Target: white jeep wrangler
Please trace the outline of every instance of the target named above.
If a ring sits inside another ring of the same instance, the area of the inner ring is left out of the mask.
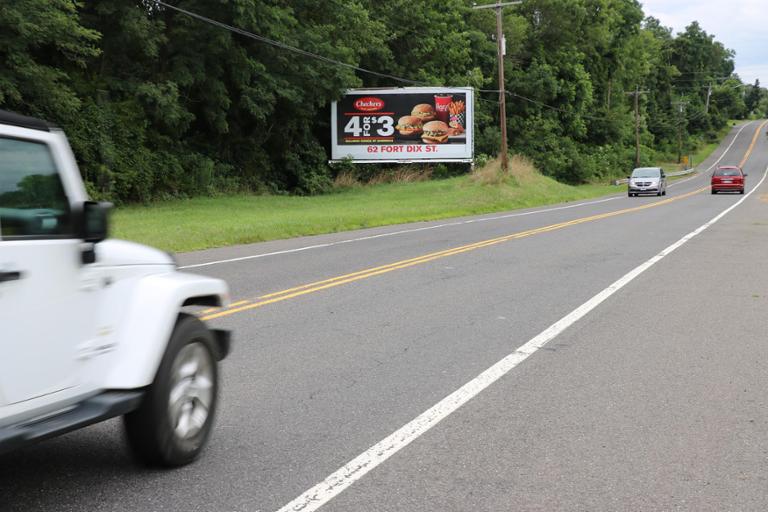
[[[229,332],[208,329],[201,321],[181,309],[189,305],[223,306],[228,296],[227,284],[220,280],[177,272],[173,257],[161,251],[126,241],[106,240],[108,205],[88,201],[78,168],[64,133],[40,120],[0,110],[0,453],[122,414],[129,444],[139,460],[150,465],[178,466],[196,459],[209,437],[217,402],[217,363],[229,353]]]

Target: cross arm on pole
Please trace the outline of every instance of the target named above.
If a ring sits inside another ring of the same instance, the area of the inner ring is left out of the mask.
[[[475,9],[501,8],[505,6],[521,4],[522,0],[517,1],[503,2],[498,2],[494,4],[477,5],[473,5],[472,8]]]

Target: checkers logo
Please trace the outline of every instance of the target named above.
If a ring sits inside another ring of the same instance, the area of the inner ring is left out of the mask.
[[[384,108],[385,104],[383,100],[379,98],[375,97],[364,97],[356,100],[354,106],[357,110],[365,112],[373,112],[378,111]]]

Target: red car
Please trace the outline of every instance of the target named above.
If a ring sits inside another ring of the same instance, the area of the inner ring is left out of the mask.
[[[735,166],[720,166],[713,174],[711,178],[711,193],[715,194],[721,191],[735,191],[743,195],[745,188],[745,178],[747,174],[743,173],[742,168]]]

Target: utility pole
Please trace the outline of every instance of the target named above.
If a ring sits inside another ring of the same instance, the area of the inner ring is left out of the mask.
[[[635,168],[640,167],[640,126],[639,103],[639,98],[641,94],[647,94],[649,91],[640,91],[639,86],[636,86],[636,91],[627,93],[628,94],[634,96],[635,127],[636,150],[635,153]]]
[[[496,17],[497,31],[496,36],[498,47],[498,70],[500,123],[501,133],[501,162],[503,171],[507,171],[508,167],[507,133],[506,118],[506,96],[504,74],[504,64],[503,60],[505,53],[505,42],[502,27],[502,13],[503,7],[522,3],[522,0],[517,1],[503,2],[498,2],[494,4],[482,5],[474,5],[472,9],[488,9],[492,8],[496,10]]]
[[[684,110],[688,103],[687,101],[681,101],[675,102],[679,109],[680,117],[678,124],[678,156],[677,163],[679,164],[682,159],[682,127],[684,116]]]
[[[705,109],[705,113],[708,114],[710,103],[710,99],[712,92],[712,82],[710,82],[708,86]]]

